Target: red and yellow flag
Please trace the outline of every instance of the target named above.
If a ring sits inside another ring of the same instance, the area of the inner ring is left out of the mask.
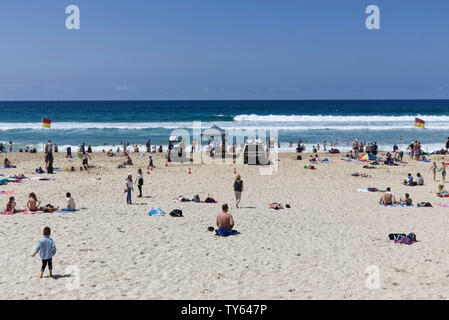
[[[424,128],[425,128],[425,121],[421,119],[417,118],[415,118],[415,127]]]
[[[51,128],[51,120],[44,118],[42,120],[43,128]]]

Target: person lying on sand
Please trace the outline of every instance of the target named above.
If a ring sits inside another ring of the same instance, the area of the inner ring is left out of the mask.
[[[217,225],[218,229],[225,229],[229,231],[233,230],[234,225],[234,221],[232,215],[228,213],[229,208],[227,204],[223,204],[222,207],[222,212],[217,215]]]
[[[413,203],[413,201],[410,197],[408,193],[406,193],[405,196],[405,198],[400,198],[400,204],[405,205],[412,205]]]
[[[364,177],[371,177],[371,175],[367,175],[366,173],[361,173],[355,172],[357,173],[352,173],[351,176],[352,176],[359,177],[357,176]]]
[[[19,211],[16,208],[16,204],[15,199],[14,197],[10,197],[5,209],[5,212],[10,213],[16,213]]]
[[[388,187],[385,192],[380,199],[380,204],[386,205],[384,206],[391,205],[397,203],[393,193],[392,194],[391,189],[392,188]]]
[[[279,210],[284,209],[282,205],[279,203],[275,203],[275,202],[273,203],[268,203],[269,210],[270,209]]]

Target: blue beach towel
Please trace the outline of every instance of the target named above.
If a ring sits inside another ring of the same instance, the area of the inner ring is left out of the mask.
[[[235,230],[232,230],[230,231],[224,228],[220,228],[220,229],[215,230],[216,235],[219,236],[226,237],[232,235],[236,235],[239,233]]]
[[[165,215],[165,212],[161,210],[163,209],[157,208],[152,208],[148,213],[149,216],[161,216]]]
[[[62,209],[64,210],[58,210],[57,213],[71,213],[80,211],[80,209],[78,209],[67,211],[67,209]]]

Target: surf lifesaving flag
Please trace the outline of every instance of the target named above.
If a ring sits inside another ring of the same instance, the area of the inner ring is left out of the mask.
[[[44,118],[42,120],[43,127],[46,128],[51,128],[51,120]]]
[[[417,118],[415,118],[415,127],[424,128],[425,128],[425,121],[421,119]]]

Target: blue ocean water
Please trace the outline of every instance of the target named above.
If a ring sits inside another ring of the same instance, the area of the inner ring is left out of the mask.
[[[339,149],[346,149],[345,140],[351,142],[355,137],[361,141],[375,141],[385,150],[389,150],[394,143],[405,146],[413,140],[420,140],[427,151],[441,149],[449,134],[449,100],[327,100],[323,101],[78,101],[0,102],[1,115],[0,124],[0,142],[14,141],[15,148],[27,146],[40,146],[44,140],[50,140],[62,147],[67,145],[76,146],[83,142],[91,145],[98,151],[112,145],[118,145],[121,140],[134,144],[144,143],[150,137],[153,144],[166,144],[172,131],[177,128],[192,128],[193,121],[201,121],[204,129],[216,124],[224,129],[239,128],[264,128],[268,130],[278,130],[281,151],[289,151],[289,141],[295,145],[300,138],[309,148],[313,145],[339,140]],[[426,129],[414,129],[414,120],[416,116],[426,121]],[[44,117],[52,120],[52,129],[44,129],[40,121]]]

